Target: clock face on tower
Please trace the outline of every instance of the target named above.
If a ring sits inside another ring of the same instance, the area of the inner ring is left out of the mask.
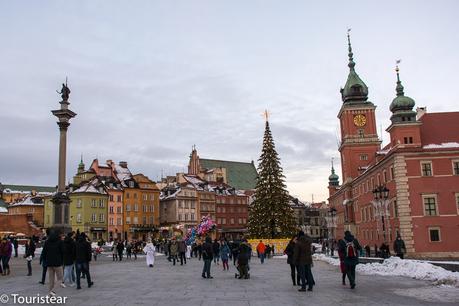
[[[353,116],[353,121],[356,126],[361,127],[365,126],[367,120],[365,116],[366,115],[360,114]]]

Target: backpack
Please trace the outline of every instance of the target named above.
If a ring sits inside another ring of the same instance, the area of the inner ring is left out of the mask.
[[[345,253],[347,258],[352,258],[356,257],[356,253],[355,248],[353,241],[349,242],[346,242]]]

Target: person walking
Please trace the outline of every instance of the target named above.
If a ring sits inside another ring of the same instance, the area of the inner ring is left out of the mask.
[[[214,278],[210,275],[210,270],[213,257],[214,256],[213,251],[212,239],[210,237],[206,237],[205,240],[204,244],[202,244],[202,256],[204,263],[202,274],[203,279],[204,278],[210,279]]]
[[[170,247],[170,257],[172,260],[174,266],[178,260],[178,244],[175,237],[174,237],[171,242]]]
[[[289,242],[286,247],[283,254],[287,255],[287,262],[290,266],[291,270],[291,277],[293,284],[293,286],[300,286],[300,275],[298,271],[297,270],[296,265],[293,260],[294,249],[297,238],[295,235]]]
[[[191,245],[186,245],[186,254],[185,254],[187,259],[190,259],[191,257],[192,252],[192,248]]]
[[[218,266],[219,265],[220,253],[220,243],[215,239],[212,246],[213,248],[213,255],[214,253],[213,259],[215,265],[215,262]]]
[[[46,262],[43,251],[40,255],[39,262],[42,267],[42,274],[41,281],[38,282],[43,285],[45,284],[45,282],[47,271],[47,267]]]
[[[351,289],[354,289],[356,285],[355,269],[359,261],[358,258],[358,252],[362,249],[357,239],[356,240],[350,231],[345,231],[344,239],[340,240],[339,249],[344,255],[344,263],[346,271],[346,274],[349,280]]]
[[[25,253],[24,257],[26,260],[27,264],[28,272],[27,276],[32,276],[32,267],[31,263],[33,258],[33,254],[32,249],[30,243],[30,241],[27,241],[25,245]]]
[[[151,240],[152,239],[149,239],[147,244],[146,245],[143,249],[143,251],[146,255],[146,262],[149,267],[152,268],[154,267],[156,249]]]
[[[233,261],[233,265],[235,266],[237,261],[237,258],[239,254],[239,245],[235,240],[231,245],[231,249]]]
[[[68,233],[64,240],[63,245],[63,258],[64,270],[63,283],[71,286],[75,285],[72,279],[72,272],[74,267],[75,257],[75,243],[72,237],[72,233]]]
[[[198,259],[199,260],[201,260],[202,256],[202,243],[200,240],[197,245]]]
[[[58,230],[53,229],[49,231],[49,236],[44,245],[42,251],[44,258],[46,262],[49,281],[49,296],[56,296],[55,287],[56,282],[61,285],[62,288],[66,286],[62,283],[63,275],[63,243],[60,237]]]
[[[92,251],[90,243],[88,242],[86,234],[83,232],[77,236],[75,244],[75,260],[76,274],[77,290],[81,290],[80,276],[83,274],[87,280],[88,288],[92,287],[95,284],[92,282],[89,268],[89,264],[92,258]]]
[[[346,267],[344,262],[345,256],[344,250],[340,249],[338,249],[338,255],[340,262],[340,268],[342,275],[342,285],[346,285],[345,278],[346,280]],[[342,244],[343,242],[340,240],[338,243],[338,245]]]
[[[397,256],[402,259],[404,259],[404,255],[406,252],[406,248],[404,240],[403,240],[399,234],[398,234],[393,244],[393,248],[396,255]]]
[[[368,244],[363,248],[365,249],[366,257],[370,257],[371,255],[371,250],[369,245]]]
[[[17,237],[14,237],[12,242],[14,249],[14,257],[17,258],[18,256],[18,241]]]
[[[118,261],[118,254],[117,245],[117,241],[114,241],[112,247],[112,255],[113,261]]]
[[[250,245],[248,243],[247,239],[244,238],[239,245],[239,250],[237,260],[237,268],[239,272],[239,279],[248,279],[249,277],[249,260],[251,255],[252,249]]]
[[[12,254],[12,248],[13,250],[12,243],[5,236],[0,244],[0,251],[1,263],[3,267],[3,274],[1,275],[9,275],[11,271],[10,270],[9,262]]]
[[[229,270],[228,260],[231,252],[229,247],[226,241],[223,241],[221,246],[220,249],[220,255],[222,262],[224,272],[225,270]]]
[[[261,239],[260,241],[256,248],[258,255],[260,259],[262,265],[264,263],[266,247]]]
[[[126,259],[131,259],[132,257],[132,247],[133,249],[132,243],[128,242],[127,241],[126,248]]]
[[[120,240],[117,245],[117,249],[119,261],[121,262],[123,257],[124,246],[123,241]]]
[[[180,265],[186,264],[186,255],[185,257],[186,249],[187,249],[186,246],[185,241],[184,241],[180,238],[177,243],[178,243],[178,250],[180,261]]]
[[[307,291],[312,291],[315,284],[311,269],[312,263],[312,248],[311,250],[312,239],[308,236],[301,230],[298,235],[298,238],[294,246],[293,261],[297,266],[300,276],[301,284],[301,288],[297,291],[306,291],[306,285],[308,285]]]

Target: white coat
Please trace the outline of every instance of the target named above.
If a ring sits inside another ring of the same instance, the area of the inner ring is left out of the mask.
[[[147,243],[145,247],[144,246],[143,251],[146,255],[146,262],[148,266],[153,265],[154,265],[155,257],[154,257],[156,252],[155,247],[152,243]]]

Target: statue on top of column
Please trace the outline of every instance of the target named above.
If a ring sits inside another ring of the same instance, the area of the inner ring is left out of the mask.
[[[65,85],[63,82],[62,87],[62,88],[60,92],[56,91],[57,93],[61,94],[61,96],[63,100],[63,101],[67,102],[69,98],[69,96],[71,92],[66,83],[67,83],[66,81]]]

